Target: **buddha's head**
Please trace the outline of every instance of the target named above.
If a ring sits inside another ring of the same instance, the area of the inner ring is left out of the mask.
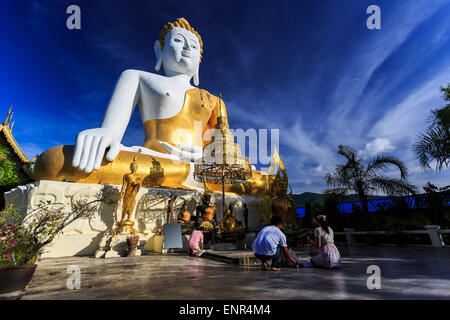
[[[194,79],[194,84],[198,86],[199,80],[198,72],[203,50],[203,43],[199,34],[189,25],[188,21],[183,18],[179,18],[174,22],[170,22],[164,26],[159,37],[155,42],[154,48],[157,59],[155,70],[158,72],[162,64],[165,74],[169,76],[184,74]]]

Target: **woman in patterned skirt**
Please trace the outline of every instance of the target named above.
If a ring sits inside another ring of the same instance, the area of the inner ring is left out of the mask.
[[[310,261],[314,267],[329,268],[336,268],[340,266],[341,262],[341,257],[339,252],[337,248],[334,243],[334,232],[329,226],[325,215],[320,215],[316,218],[319,226],[314,230],[315,240],[315,246],[318,250],[318,253],[312,257]]]

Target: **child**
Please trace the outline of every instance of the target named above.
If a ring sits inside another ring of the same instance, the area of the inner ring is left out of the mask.
[[[337,248],[334,244],[334,235],[333,231],[329,226],[325,215],[320,215],[316,218],[318,225],[314,232],[316,248],[318,251],[310,260],[313,266],[317,267],[326,268],[338,268],[341,264],[341,257],[339,252]]]
[[[196,253],[201,249],[203,249],[203,238],[204,240],[203,233],[203,227],[200,227],[196,224],[194,227],[194,229],[191,234],[188,245],[189,251],[190,256],[195,256]]]

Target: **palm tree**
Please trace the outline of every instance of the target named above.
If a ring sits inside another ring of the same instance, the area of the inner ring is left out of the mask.
[[[327,194],[331,194],[343,196],[352,192],[356,193],[361,203],[363,213],[368,214],[368,195],[378,190],[390,195],[395,195],[412,194],[416,193],[416,187],[407,181],[408,170],[402,161],[393,156],[385,155],[381,155],[371,159],[365,163],[357,154],[355,150],[347,146],[339,145],[338,150],[338,154],[346,158],[346,163],[341,165],[337,165],[335,172],[326,174],[325,179],[327,185],[333,187],[324,191]],[[400,172],[400,178],[393,178],[383,175],[380,171],[386,170],[389,164],[398,168]]]
[[[446,105],[440,108],[432,110],[432,115],[430,119],[430,124],[425,133],[419,134],[413,147],[414,152],[419,161],[419,162],[423,169],[430,168],[430,164],[434,159],[436,162],[436,170],[441,170],[444,166],[449,168],[450,162],[450,103],[448,103]],[[440,89],[443,93],[444,100],[450,102],[450,82],[445,89],[445,86]]]

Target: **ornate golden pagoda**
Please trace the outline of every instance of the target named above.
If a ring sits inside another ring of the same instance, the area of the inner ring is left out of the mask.
[[[216,131],[210,142],[203,147],[203,157],[196,162],[194,168],[194,180],[217,184],[222,184],[222,198],[223,214],[225,214],[225,184],[238,183],[244,183],[252,177],[252,170],[250,160],[246,157],[242,156],[241,150],[239,144],[234,143],[234,136],[230,131],[228,126],[224,120],[225,118],[221,105],[221,94],[219,94],[219,99],[217,99],[219,113],[215,127]]]

